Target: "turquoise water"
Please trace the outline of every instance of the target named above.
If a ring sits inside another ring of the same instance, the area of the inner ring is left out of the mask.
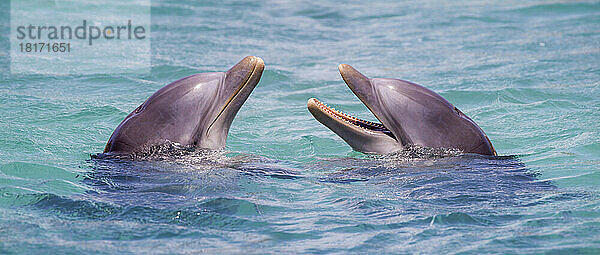
[[[510,1],[454,3],[436,0],[416,3],[327,1],[173,1],[152,2],[152,73],[144,75],[112,74],[82,75],[11,75],[8,71],[8,32],[0,35],[0,253],[214,253],[225,251],[232,253],[528,253],[600,254],[600,69],[600,2],[547,1]],[[369,76],[400,78],[428,86],[455,104],[485,130],[501,157],[490,158],[422,149],[384,157],[373,157],[354,152],[339,138],[312,118],[306,109],[306,100],[312,96],[362,118],[374,119],[340,79],[336,65],[347,62]],[[261,56],[267,65],[260,83],[241,109],[230,130],[226,152],[171,151],[148,160],[121,160],[98,157],[113,129],[131,111],[163,85],[193,73],[225,70],[247,55]],[[1,1],[1,31],[8,30],[8,1]]]

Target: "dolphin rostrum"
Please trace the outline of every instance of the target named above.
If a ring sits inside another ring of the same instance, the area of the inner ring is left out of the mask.
[[[236,114],[260,80],[264,67],[264,62],[260,57],[248,56],[242,60],[226,72],[194,74],[171,83],[158,90],[124,119],[113,132],[103,152],[126,153],[134,152],[145,147],[163,144],[168,142],[177,143],[183,146],[213,149],[219,149],[224,147],[230,126]]]
[[[366,106],[382,124],[375,123],[353,117],[329,107],[315,98],[309,99],[307,105],[310,112],[317,120],[337,134],[355,150],[363,153],[384,154],[396,151],[411,145],[438,148],[451,148],[458,149],[466,153],[473,153],[485,155],[497,155],[489,139],[480,127],[460,110],[436,93],[422,86],[404,80],[384,78],[368,78],[349,65],[340,64],[338,68],[344,81],[352,91]]]

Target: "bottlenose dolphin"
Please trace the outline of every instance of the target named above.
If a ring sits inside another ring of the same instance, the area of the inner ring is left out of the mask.
[[[169,142],[177,143],[183,146],[213,149],[224,148],[230,126],[236,114],[259,81],[264,69],[264,62],[260,57],[248,56],[242,60],[226,72],[208,73],[195,74],[170,83],[157,91],[131,113],[117,126],[106,145],[104,152],[125,153],[134,152],[148,146],[158,145]]]
[[[368,78],[349,65],[341,64],[337,67],[344,81],[355,95],[359,98],[381,123],[375,123],[353,117],[329,107],[315,98],[309,99],[307,105],[310,112],[317,120],[337,134],[355,150],[364,153],[385,154],[400,150],[411,145],[438,148],[451,148],[458,149],[466,153],[473,153],[487,155],[497,155],[489,139],[480,127],[466,115],[438,94],[422,86],[404,80],[385,78]]]

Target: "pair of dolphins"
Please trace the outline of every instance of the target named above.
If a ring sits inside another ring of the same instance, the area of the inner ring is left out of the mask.
[[[315,98],[308,99],[308,109],[315,118],[338,135],[356,151],[372,154],[385,154],[400,150],[408,146],[415,145],[427,147],[458,149],[466,153],[473,153],[485,155],[496,155],[494,148],[482,129],[471,119],[438,94],[424,87],[410,82],[397,79],[379,78],[369,79],[349,65],[341,64],[338,68],[344,81],[352,91],[367,107],[381,123],[374,123],[348,115],[329,107]],[[145,147],[172,142],[188,147],[219,149],[224,147],[229,129],[235,116],[259,81],[265,66],[264,61],[260,57],[248,56],[226,72],[195,74],[170,83],[156,92],[132,112],[120,123],[111,136],[105,148],[104,153],[132,153]]]

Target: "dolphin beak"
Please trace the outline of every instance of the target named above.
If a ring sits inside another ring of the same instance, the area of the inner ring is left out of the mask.
[[[223,95],[229,96],[221,111],[223,111],[228,107],[229,107],[233,100],[237,101],[241,101],[239,107],[246,100],[252,90],[255,88],[259,81],[265,66],[264,62],[261,58],[254,56],[247,56],[226,72],[223,87]]]
[[[404,145],[412,143],[402,131],[398,129],[389,129],[390,122],[386,116],[385,111],[381,104],[380,95],[373,85],[373,81],[361,73],[351,66],[346,64],[340,64],[338,68],[342,77],[347,85],[351,90],[371,112],[384,128],[389,131],[392,135],[399,143]]]
[[[225,80],[227,85],[231,84],[231,86],[240,88],[249,85],[254,87],[258,82],[263,71],[265,66],[264,62],[261,58],[254,56],[247,56],[227,71]],[[234,92],[233,96],[236,94]]]
[[[206,132],[209,133],[216,122],[224,123],[228,127],[241,107],[260,80],[263,71],[265,67],[264,61],[260,58],[255,56],[247,56],[226,72],[221,91],[220,96],[227,98],[219,112],[210,125]]]
[[[308,109],[315,119],[338,135],[354,149],[359,152],[384,154],[395,151],[399,149],[398,142],[392,133],[382,124],[368,121],[346,114],[327,105],[314,98],[310,98],[307,103]],[[357,97],[373,112],[371,106],[371,102],[376,102],[376,95],[370,80],[351,66],[341,63],[338,67],[343,79]]]
[[[351,66],[346,64],[338,64],[338,69],[344,81],[351,90],[376,117],[381,121],[377,115],[373,108],[373,104],[378,101],[376,93],[374,90],[369,78],[365,76],[361,73]]]
[[[372,86],[368,77],[365,76],[361,73],[351,66],[346,64],[339,64],[338,69],[343,79],[353,92],[359,96],[372,93]]]

